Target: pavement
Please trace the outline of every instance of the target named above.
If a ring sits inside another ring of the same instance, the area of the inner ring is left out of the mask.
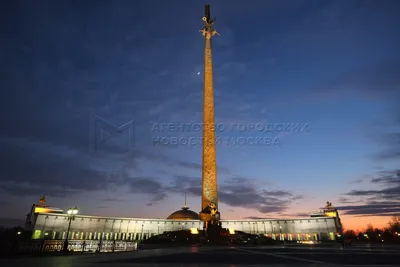
[[[50,267],[54,266],[67,267],[100,267],[104,266],[121,267],[156,267],[166,266],[170,267],[187,266],[195,267],[200,266],[214,267],[221,266],[231,267],[282,266],[336,266],[340,267],[349,266],[366,266],[370,267],[381,266],[390,267],[399,266],[400,258],[400,246],[378,245],[355,245],[344,249],[335,244],[334,246],[308,245],[297,245],[257,246],[200,246],[173,248],[166,248],[128,252],[54,256],[36,257],[13,259],[0,259],[0,266],[8,267],[33,266]]]

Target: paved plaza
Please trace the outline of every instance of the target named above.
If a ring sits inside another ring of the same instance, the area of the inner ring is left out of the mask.
[[[53,256],[37,257],[28,257],[16,259],[1,259],[1,266],[10,266],[14,267],[27,266],[38,266],[45,267],[56,266],[69,267],[104,266],[120,267],[127,266],[137,267],[138,266],[189,266],[193,267],[198,266],[225,266],[229,267],[250,266],[353,266],[399,266],[400,258],[400,247],[383,245],[379,246],[359,245],[344,249],[336,244],[332,246],[322,246],[284,245],[264,247],[256,246],[251,246],[231,247],[227,246],[209,247],[199,246],[176,248],[169,248],[146,250],[142,250],[131,252],[109,253],[78,255]]]

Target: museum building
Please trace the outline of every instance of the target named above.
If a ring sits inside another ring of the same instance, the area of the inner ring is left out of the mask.
[[[41,198],[39,202],[33,205],[30,212],[26,218],[24,236],[34,239],[41,239],[64,240],[68,232],[68,240],[121,240],[140,241],[165,232],[184,230],[203,229],[203,223],[199,218],[199,214],[189,209],[186,205],[181,209],[173,213],[166,219],[127,218],[94,216],[90,216],[77,213],[73,214],[66,213],[61,209],[47,206],[45,198]],[[326,207],[322,208],[321,211],[310,215],[310,217],[290,219],[267,219],[245,220],[221,220],[222,227],[234,231],[240,231],[253,234],[261,234],[277,240],[297,241],[310,240],[335,240],[342,232],[342,226],[337,209],[333,207],[328,201]]]

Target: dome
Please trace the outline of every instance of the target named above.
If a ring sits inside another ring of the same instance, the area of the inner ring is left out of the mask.
[[[199,220],[199,214],[196,213],[196,212],[189,210],[189,208],[185,206],[180,210],[174,212],[170,215],[169,215],[167,219],[176,220]]]

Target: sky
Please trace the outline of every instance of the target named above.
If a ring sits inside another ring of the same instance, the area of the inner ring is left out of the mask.
[[[199,31],[203,27],[204,1],[169,0],[123,1],[16,1],[6,1],[1,11],[0,76],[1,99],[0,111],[0,193],[3,218],[22,219],[41,195],[47,196],[49,205],[64,208],[78,206],[81,214],[143,218],[163,218],[183,206],[186,191],[188,207],[199,213],[201,206],[201,189],[204,38]],[[212,38],[219,208],[224,219],[303,217],[321,208],[329,201],[338,208],[345,228],[362,229],[370,222],[377,227],[385,226],[392,215],[400,215],[400,53],[400,38],[398,32],[400,4],[396,0],[308,1],[280,1],[254,0],[250,1],[211,1],[211,16],[216,18],[215,29],[221,34]]]

